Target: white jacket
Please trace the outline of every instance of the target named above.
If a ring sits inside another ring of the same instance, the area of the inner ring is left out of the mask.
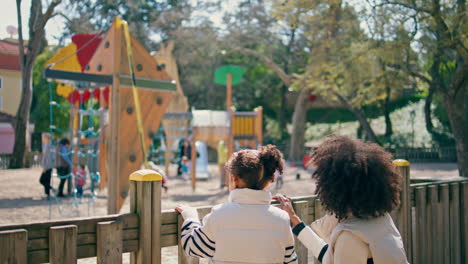
[[[306,247],[312,251],[314,255],[325,264],[343,264],[348,263],[363,264],[367,263],[382,264],[406,264],[408,263],[403,245],[402,239],[389,214],[388,213],[383,216],[369,219],[350,218],[338,223],[333,215],[327,215],[312,224],[313,230],[302,223],[294,228],[295,233],[298,234],[298,238]]]
[[[213,207],[212,212],[203,218],[203,226],[198,219],[198,215],[183,215],[185,219],[181,230],[182,244],[185,252],[191,256],[206,258],[211,258],[213,263],[219,264],[250,263],[266,263],[270,264],[281,263],[297,263],[297,258],[294,248],[294,239],[290,225],[290,220],[287,213],[270,205],[271,197],[270,192],[248,189],[235,189],[230,193],[229,202]]]

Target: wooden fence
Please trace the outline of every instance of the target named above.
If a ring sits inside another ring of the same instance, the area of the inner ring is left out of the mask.
[[[121,263],[123,252],[131,252],[130,263],[161,263],[161,247],[178,246],[178,263],[198,263],[197,259],[186,257],[180,245],[180,227],[183,221],[182,217],[173,210],[161,210],[161,177],[152,171],[139,171],[131,175],[130,206],[131,213],[101,217],[55,221],[20,225],[0,226],[0,263],[75,263],[79,258],[97,257],[97,263]],[[403,184],[402,205],[393,213],[394,221],[402,234],[410,263],[424,264],[429,263],[468,263],[467,205],[468,199],[468,180],[424,183],[409,185],[409,163],[396,162],[405,178]],[[293,197],[293,203],[297,213],[306,223],[310,223],[325,214],[319,200],[314,196]],[[296,248],[300,263],[308,263],[308,250],[297,241]],[[200,207],[198,210],[201,218],[211,211],[211,207]]]

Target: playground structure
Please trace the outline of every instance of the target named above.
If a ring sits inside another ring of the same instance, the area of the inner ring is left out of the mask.
[[[254,149],[263,142],[263,131],[262,127],[263,117],[263,111],[262,107],[258,107],[251,112],[240,112],[236,111],[232,108],[228,111],[194,110],[192,112],[166,113],[163,119],[163,125],[155,136],[155,140],[161,140],[163,148],[150,150],[155,156],[155,162],[166,165],[166,172],[169,162],[177,162],[180,155],[179,142],[187,138],[191,137],[191,152],[192,161],[191,163],[192,187],[195,191],[196,185],[196,179],[203,178],[207,178],[197,176],[197,159],[196,144],[200,141],[204,142],[210,147],[215,149],[219,141],[225,141],[228,148],[228,155],[241,148],[249,148]],[[206,167],[201,170],[207,170]]]
[[[18,225],[0,226],[0,263],[8,262],[25,263],[76,263],[76,259],[98,256],[98,263],[122,263],[122,253],[131,252],[130,263],[161,263],[161,248],[178,245],[178,263],[198,263],[198,259],[187,259],[180,243],[180,229],[184,219],[174,210],[161,210],[161,177],[154,172],[145,170],[133,173],[130,177],[130,213],[124,214]],[[404,179],[402,183],[401,205],[391,214],[402,236],[409,262],[417,264],[436,263],[450,263],[457,264],[468,263],[468,212],[467,208],[468,198],[468,180],[438,181],[410,184],[409,163],[399,160],[395,162]],[[308,224],[323,216],[325,212],[316,196],[292,197],[295,212]],[[296,240],[296,249],[299,263],[308,263],[308,251]],[[197,208],[201,219],[211,211],[211,206]]]
[[[206,179],[209,174],[207,166],[197,169],[197,164],[199,166],[206,163],[197,162],[197,145],[199,141],[205,142],[209,146],[215,149],[219,142],[222,141],[226,143],[229,157],[236,150],[243,148],[255,148],[263,143],[263,108],[259,107],[250,112],[237,112],[232,105],[232,86],[241,82],[244,69],[236,66],[228,65],[217,69],[215,73],[215,83],[226,85],[226,111],[200,110],[192,110],[192,112],[185,112],[179,111],[166,113],[162,122],[162,126],[154,137],[155,140],[159,140],[161,145],[160,149],[151,148],[151,153],[156,155],[155,162],[160,164],[164,164],[168,174],[168,167],[170,162],[180,162],[180,142],[187,138],[191,138],[191,167],[192,189],[196,190],[196,180],[199,178]],[[171,53],[173,43],[171,42],[156,53],[155,57],[169,62],[170,73],[174,78],[178,80],[178,75],[176,63]],[[176,110],[184,109],[186,106],[186,101],[180,99],[172,102],[170,108]],[[184,98],[182,89],[178,88],[176,97],[180,98]],[[197,171],[202,172],[203,176],[197,175]]]
[[[47,67],[44,73],[46,78],[60,80],[63,87],[71,84],[77,88],[76,92],[81,100],[87,94],[99,94],[100,107],[99,150],[99,170],[101,178],[101,188],[107,181],[108,191],[108,213],[117,213],[128,195],[129,185],[128,175],[146,162],[146,152],[153,140],[152,135],[156,133],[163,116],[176,89],[176,85],[166,71],[165,66],[157,61],[129,34],[127,23],[117,18],[107,33],[99,40],[95,38],[87,42],[77,49],[70,48],[64,50],[60,59]],[[74,55],[84,51],[90,56],[89,60],[84,67],[66,67],[67,61],[74,59]],[[71,127],[77,127],[74,123],[79,122],[86,113],[82,111],[72,112]],[[85,137],[71,133],[72,137],[80,142]],[[108,94],[108,102],[105,101],[106,89]],[[94,45],[94,50],[88,49]],[[58,129],[52,126],[53,131]]]

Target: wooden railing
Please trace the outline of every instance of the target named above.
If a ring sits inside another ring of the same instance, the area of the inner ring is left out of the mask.
[[[161,263],[161,247],[178,246],[178,263],[198,263],[197,259],[187,257],[181,248],[180,241],[180,230],[183,220],[181,216],[173,210],[161,210],[161,185],[160,176],[151,171],[139,171],[131,175],[130,206],[131,213],[110,216],[56,221],[19,225],[0,226],[0,263],[75,263],[79,258],[97,257],[97,263],[121,263],[123,252],[131,252],[130,263]],[[429,263],[468,263],[468,209],[468,180],[462,179],[457,181],[421,183],[409,185],[409,163],[395,162],[404,178],[401,206],[392,215],[403,239],[410,263],[424,264]],[[320,202],[315,196],[293,197],[293,204],[298,215],[308,224],[321,217],[325,214]],[[300,263],[308,263],[308,250],[296,240],[296,249]],[[200,219],[211,211],[211,206],[198,208]]]

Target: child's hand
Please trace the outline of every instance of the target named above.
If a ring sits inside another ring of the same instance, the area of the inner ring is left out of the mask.
[[[184,219],[185,220],[191,218],[189,219],[194,219],[198,220],[198,213],[196,209],[192,207],[185,205],[180,205],[175,208],[176,212],[177,211],[181,214]]]
[[[280,203],[281,209],[287,212],[290,218],[292,225],[295,226],[301,222],[301,220],[295,213],[294,208],[293,208],[291,199],[281,194],[279,194],[272,198],[278,200]]]

